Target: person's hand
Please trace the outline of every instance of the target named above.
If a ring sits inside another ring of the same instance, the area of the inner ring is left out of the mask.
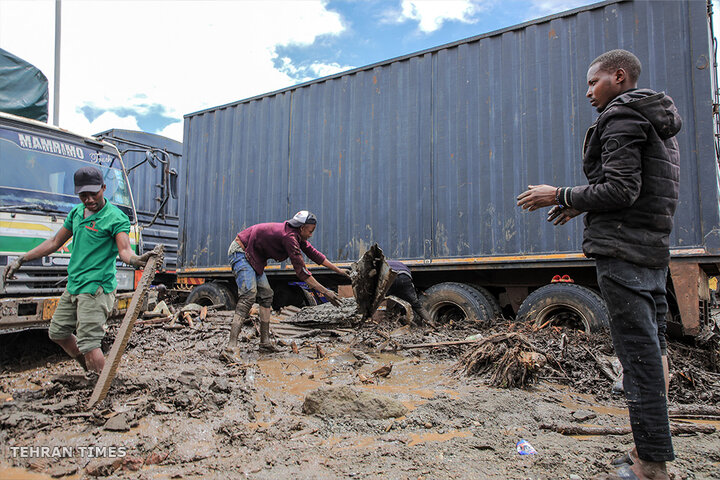
[[[330,290],[328,290],[323,294],[326,298],[333,306],[338,307],[341,305],[341,301],[337,294]]]
[[[140,256],[134,255],[133,256],[130,261],[130,265],[134,266],[136,268],[143,268],[152,256],[155,256],[161,253],[162,248],[160,245],[156,245],[152,251],[147,252]]]
[[[554,206],[548,213],[547,222],[553,222],[554,225],[563,225],[573,218],[581,213],[580,211],[570,207]]]
[[[22,257],[19,257],[9,265],[6,268],[3,275],[3,283],[6,284],[10,279],[14,278],[14,274],[19,270],[23,263]]]
[[[348,278],[350,278],[351,271],[349,270],[351,269],[344,268],[340,268],[340,273],[344,276]]]
[[[155,254],[151,251],[139,256],[133,255],[130,260],[130,264],[134,267],[139,269],[144,267],[149,259]]]
[[[539,208],[555,205],[556,201],[555,195],[557,188],[553,186],[545,185],[528,185],[528,189],[517,197],[517,205],[530,211],[533,211]]]

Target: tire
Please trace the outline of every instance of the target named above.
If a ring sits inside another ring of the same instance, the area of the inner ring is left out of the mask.
[[[517,321],[532,322],[539,327],[549,321],[572,326],[582,329],[587,333],[595,333],[609,329],[610,316],[606,305],[603,299],[591,289],[570,283],[552,283],[539,288],[530,294],[523,302],[518,310]]]
[[[480,324],[489,323],[491,307],[485,297],[476,289],[469,285],[453,282],[445,282],[433,286],[426,290],[421,300],[434,322],[440,324],[452,322],[456,323],[463,322],[474,324]]]
[[[186,304],[195,303],[202,306],[206,306],[222,304],[226,310],[234,310],[236,301],[230,290],[226,284],[218,282],[209,282],[195,287],[187,297]]]
[[[304,289],[301,289],[302,293],[304,297],[306,307],[307,306],[314,306],[318,305],[317,299],[314,297],[312,293]]]
[[[481,286],[476,285],[472,285],[475,289],[479,291],[485,298],[489,307],[490,317],[492,321],[496,320],[502,317],[502,308],[499,302],[495,296],[491,292],[485,288]]]

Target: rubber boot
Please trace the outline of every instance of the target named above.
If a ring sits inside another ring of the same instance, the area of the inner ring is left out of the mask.
[[[270,307],[261,307],[259,308],[260,326],[260,350],[266,352],[278,352],[282,350],[273,344],[270,339]]]
[[[269,321],[265,321],[261,319],[260,322],[260,343],[264,345],[270,345],[270,325]]]
[[[260,326],[260,341],[259,350],[263,352],[270,353],[280,352],[280,349],[273,344],[270,339],[270,326],[269,317],[266,321],[261,317]]]
[[[227,349],[230,350],[237,348],[237,341],[242,325],[244,319],[236,314],[233,317],[233,321],[231,325],[230,334],[229,340],[227,345]]]
[[[240,299],[237,303],[233,317],[227,349],[229,350],[233,350],[237,348],[237,340],[243,324],[251,308],[254,299],[250,299],[244,300]]]

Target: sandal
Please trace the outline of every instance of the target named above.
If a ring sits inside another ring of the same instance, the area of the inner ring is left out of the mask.
[[[593,477],[593,480],[640,480],[637,476],[632,470],[628,464],[622,465],[614,471],[610,473],[603,474]]]
[[[635,463],[632,456],[632,449],[624,454],[619,456],[612,459],[610,463],[614,466],[621,466],[624,464],[631,465]]]

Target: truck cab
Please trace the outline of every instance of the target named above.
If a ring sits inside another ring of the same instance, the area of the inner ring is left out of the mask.
[[[106,186],[105,198],[126,213],[131,221],[130,242],[137,253],[140,239],[135,208],[127,174],[120,154],[114,145],[89,137],[78,135],[44,123],[0,112],[0,333],[47,327],[59,298],[67,284],[67,269],[72,251],[72,238],[56,253],[24,264],[12,279],[5,284],[1,278],[5,268],[18,257],[54,235],[63,224],[68,212],[80,202],[74,191],[73,174],[79,167],[90,165],[99,168],[103,173]],[[118,260],[117,267],[118,292],[134,290],[135,271]]]

